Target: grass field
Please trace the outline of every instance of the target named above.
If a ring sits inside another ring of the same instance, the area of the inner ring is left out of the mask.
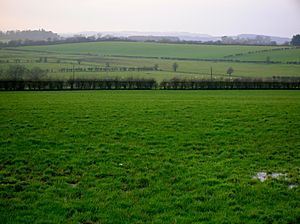
[[[0,98],[0,221],[6,223],[210,223],[300,223],[300,119],[300,91],[95,91],[69,92],[1,92]],[[124,77],[150,77],[160,81],[174,77],[210,78],[210,69],[213,68],[213,78],[225,78],[228,67],[234,67],[233,77],[300,76],[300,65],[285,64],[286,62],[299,60],[299,48],[280,51],[270,51],[275,47],[182,45],[142,43],[104,42],[100,43],[68,44],[0,49],[0,75],[11,65],[23,65],[28,68],[38,67],[49,70],[48,78],[65,79],[72,77],[73,72],[63,72],[59,69],[106,67],[108,62],[110,67],[152,67],[157,64],[160,71],[92,72],[82,71],[74,73],[76,78]],[[166,57],[216,60],[229,59],[248,61],[265,61],[267,57],[282,64],[220,62],[187,60],[167,60],[159,57]],[[269,176],[264,183],[253,177],[257,174]],[[177,72],[172,71],[173,62],[180,64]],[[127,56],[138,56],[141,58],[131,58]]]
[[[130,76],[139,77],[150,77],[155,78],[159,81],[175,77],[187,77],[210,78],[210,69],[213,68],[213,77],[219,78],[227,77],[226,71],[231,66],[234,70],[233,77],[261,77],[284,76],[300,76],[300,65],[284,64],[248,63],[221,62],[207,61],[179,60],[170,60],[162,59],[159,57],[189,58],[198,58],[203,59],[207,58],[212,60],[225,59],[224,57],[229,55],[242,54],[241,56],[236,56],[226,57],[228,59],[265,61],[268,56],[270,60],[279,61],[283,63],[287,61],[298,61],[300,54],[300,49],[294,49],[279,51],[272,51],[249,54],[247,53],[263,50],[271,50],[275,46],[222,46],[200,45],[184,45],[144,43],[108,42],[95,43],[66,44],[45,46],[33,46],[5,49],[0,49],[0,69],[5,70],[17,60],[23,65],[29,68],[37,66],[43,69],[49,69],[48,77],[53,78],[66,79],[73,75],[69,72],[58,72],[62,68],[72,68],[74,63],[76,68],[97,67],[105,67],[108,62],[111,67],[153,67],[156,63],[161,71],[153,72],[145,72],[145,71],[125,73],[115,72],[78,72],[74,75],[78,78],[103,77],[126,77]],[[179,67],[176,73],[172,71],[172,64],[175,62],[179,63]],[[38,63],[37,60],[47,57],[47,63]],[[128,56],[139,56],[142,58],[128,58]],[[122,57],[112,57],[112,55],[118,55]],[[146,57],[158,57],[150,59]],[[77,60],[82,61],[79,65]],[[7,59],[10,63],[5,63]]]
[[[97,43],[66,44],[55,45],[49,46],[36,46],[20,47],[20,49],[26,50],[57,53],[66,54],[64,53],[75,54],[92,54],[100,56],[110,56],[114,55],[125,56],[156,57],[190,58],[207,59],[213,59],[222,58],[228,55],[240,53],[244,53],[249,51],[260,50],[265,50],[275,48],[270,46],[226,46],[204,45],[178,44],[168,44],[129,42],[99,42]]]
[[[84,92],[12,92],[0,93],[0,196],[0,219],[2,223],[191,223],[195,222],[218,223],[300,223],[300,188],[295,186],[300,184],[300,93],[295,91],[86,91]],[[258,172],[279,173],[286,175],[278,179],[274,177],[262,182],[253,178]]]
[[[297,48],[293,49],[280,51],[264,52],[255,53],[251,54],[246,54],[241,56],[227,57],[233,59],[237,59],[245,61],[266,61],[266,60],[268,56],[271,61],[275,61],[284,62],[293,61],[300,62],[300,48]]]

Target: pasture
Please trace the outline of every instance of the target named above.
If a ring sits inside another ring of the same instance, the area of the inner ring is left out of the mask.
[[[4,223],[207,223],[300,223],[300,113],[300,91],[179,91],[118,91],[111,91],[19,92],[0,92],[0,220]],[[233,77],[268,78],[275,76],[300,77],[299,49],[268,46],[227,46],[110,42],[100,42],[41,46],[34,46],[0,49],[0,78],[5,79],[5,72],[12,65],[22,65],[29,69],[36,67],[49,71],[45,79],[66,80],[71,79],[124,78],[128,77],[143,78],[153,78],[159,82],[173,77],[207,79],[215,79],[224,79],[229,76],[225,73],[230,66],[234,69]],[[171,68],[175,61],[179,66],[176,72]]]
[[[256,50],[269,50],[275,47],[270,46],[228,46],[204,45],[182,44],[168,44],[152,43],[130,42],[95,42],[97,43],[63,44],[49,46],[30,46],[22,47],[19,49],[34,51],[58,53],[65,54],[65,53],[72,54],[79,54],[77,53],[104,56],[129,56],[152,57],[194,58],[197,59],[220,59],[227,55],[243,53]]]
[[[0,167],[0,220],[4,223],[189,223],[195,222],[214,223],[294,223],[300,222],[300,119],[300,93],[296,91],[97,91],[71,92],[0,92]],[[263,182],[254,177],[260,172],[266,172],[269,178]]]
[[[4,70],[11,65],[16,64],[21,64],[28,68],[37,67],[48,70],[48,78],[59,79],[68,79],[73,76],[71,71],[74,65],[76,78],[131,77],[138,77],[155,78],[158,82],[174,77],[210,79],[212,70],[212,76],[217,79],[229,77],[226,72],[229,67],[233,67],[234,71],[231,77],[250,77],[258,78],[278,76],[300,76],[300,64],[286,64],[290,62],[299,63],[300,49],[285,47],[284,51],[282,47],[266,46],[224,46],[202,45],[174,44],[142,43],[120,42],[99,42],[94,43],[63,44],[43,46],[31,46],[0,49],[0,69]],[[142,68],[138,71],[123,72],[109,71],[94,71],[98,68],[118,68],[122,67],[129,68]],[[158,69],[155,71],[147,71],[143,70],[144,67],[153,68],[156,65]],[[172,67],[175,61],[179,66],[175,73]],[[94,70],[89,72],[88,68]]]

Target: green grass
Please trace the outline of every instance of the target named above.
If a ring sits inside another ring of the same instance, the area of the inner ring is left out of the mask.
[[[153,67],[156,63],[162,71],[155,72],[136,72],[128,73],[113,72],[105,73],[101,72],[95,73],[84,72],[76,73],[75,76],[79,78],[102,77],[126,77],[130,76],[155,78],[159,81],[177,76],[182,77],[194,77],[201,78],[210,77],[210,69],[212,66],[213,72],[213,76],[217,78],[226,76],[227,69],[231,66],[234,70],[233,76],[238,77],[261,77],[284,76],[300,76],[300,65],[280,64],[246,63],[194,61],[190,60],[180,60],[176,62],[179,64],[178,73],[172,72],[172,64],[177,60],[173,60],[138,58],[129,58],[126,56],[157,57],[192,58],[224,59],[224,56],[240,53],[245,53],[241,56],[234,56],[226,59],[231,59],[265,61],[268,55],[272,61],[280,61],[282,62],[299,60],[299,49],[293,49],[281,51],[277,51],[261,52],[253,54],[246,54],[249,52],[272,49],[275,46],[224,46],[202,45],[190,45],[168,44],[146,43],[112,42],[100,42],[95,43],[66,44],[43,46],[32,46],[4,49],[0,49],[0,60],[9,60],[9,63],[0,63],[0,69],[5,70],[10,65],[14,64],[16,59],[21,60],[21,64],[29,68],[37,66],[52,71],[47,75],[51,78],[57,78],[62,79],[69,78],[72,74],[65,72],[59,72],[59,68],[72,68],[73,64],[77,67],[94,67],[96,66],[105,67],[107,62],[113,67]],[[38,63],[35,61],[45,57],[48,59],[48,63]],[[120,55],[125,57],[112,57],[108,55]],[[79,58],[81,60],[81,64],[76,63]]]
[[[296,91],[91,91],[80,92],[12,92],[0,93],[0,219],[2,223],[191,223],[195,222],[214,223],[296,223],[300,221],[300,188],[288,189],[290,183],[300,184],[300,123],[299,119],[300,103],[300,93]],[[259,171],[288,173],[289,181],[270,179],[263,183],[251,178]]]
[[[271,46],[226,46],[204,45],[176,44],[164,44],[152,43],[110,42],[97,42],[95,43],[86,43],[64,44],[44,46],[33,46],[19,47],[18,49],[34,51],[40,51],[64,54],[93,54],[101,56],[109,56],[113,55],[128,56],[157,57],[191,58],[206,59],[215,59],[222,58],[227,55],[235,54],[240,53],[244,53],[250,51],[270,49],[275,48]]]
[[[266,61],[268,56],[271,61],[280,62],[290,62],[288,61],[295,62],[300,62],[300,48],[294,48],[294,49],[278,51],[264,52],[255,53],[251,54],[247,54],[240,56],[229,57],[229,59],[237,59],[245,61]]]
[[[116,77],[114,76],[123,77],[133,76],[136,77],[150,77],[155,78],[159,81],[176,76],[183,77],[199,77],[201,78],[210,77],[210,68],[213,67],[213,77],[224,77],[229,66],[233,66],[234,70],[233,76],[240,77],[261,77],[284,76],[300,76],[300,65],[274,64],[237,63],[222,62],[184,61],[176,61],[179,65],[178,72],[174,73],[172,70],[172,66],[173,60],[145,59],[115,58],[111,57],[79,56],[60,55],[56,54],[39,53],[25,52],[20,52],[5,50],[0,50],[0,56],[2,55],[3,59],[8,59],[11,63],[0,63],[0,69],[5,70],[9,66],[14,64],[15,59],[20,59],[21,63],[20,64],[30,68],[38,66],[43,69],[48,69],[53,72],[48,73],[48,77],[63,79],[68,78],[73,75],[69,72],[59,72],[59,68],[72,68],[74,62],[76,67],[94,67],[96,66],[105,67],[107,62],[109,62],[111,67],[141,67],[145,66],[150,67],[157,64],[162,71],[154,72],[126,72],[122,73],[118,72],[76,72],[75,76],[79,78],[102,77]],[[35,61],[42,57],[48,57],[48,63],[36,63]],[[83,60],[79,66],[76,60],[79,58]],[[56,62],[60,59],[60,63]]]
[[[29,46],[17,48],[17,49],[22,50],[54,53],[61,54],[71,54],[76,55],[85,54],[89,54],[101,56],[110,56],[114,55],[125,56],[156,57],[186,58],[203,59],[222,59],[226,56],[238,54],[244,54],[241,56],[237,56],[227,57],[227,59],[237,59],[245,61],[266,61],[267,56],[273,61],[285,62],[290,61],[300,61],[300,49],[291,48],[287,50],[260,52],[248,54],[248,52],[251,52],[281,48],[280,46],[276,47],[272,46],[241,46],[227,45],[229,46],[203,45],[177,44],[138,43],[122,42],[98,42],[96,43],[65,44],[44,46]]]
[[[300,66],[296,65],[266,65],[264,64],[259,66],[252,64],[230,63],[231,64],[223,63],[193,62],[185,62],[177,61],[180,67],[176,73],[171,70],[171,61],[167,62],[161,61],[157,63],[163,71],[135,72],[76,72],[74,77],[81,78],[90,78],[113,77],[134,77],[155,78],[159,82],[165,79],[170,79],[174,77],[191,78],[210,79],[210,68],[213,67],[213,77],[222,78],[229,77],[226,73],[228,66],[232,66],[234,69],[233,77],[257,77],[255,78],[278,76],[300,76]],[[49,73],[48,76],[53,78],[64,79],[68,78],[72,76],[72,72],[66,73],[56,72],[54,73]],[[146,65],[151,66],[151,62]],[[71,67],[70,65],[65,67]]]

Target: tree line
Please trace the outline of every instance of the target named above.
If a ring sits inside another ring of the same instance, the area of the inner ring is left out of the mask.
[[[60,90],[152,90],[156,89],[167,90],[244,90],[261,89],[266,90],[271,89],[282,90],[286,89],[293,90],[300,90],[300,79],[282,79],[278,78],[272,79],[233,79],[217,80],[183,79],[175,78],[163,81],[159,83],[154,79],[150,78],[117,78],[91,79],[80,79],[58,80],[0,80],[0,91],[25,91]]]
[[[108,36],[98,37],[92,36],[88,37],[82,36],[72,36],[74,37],[62,38],[60,37],[59,39],[55,38],[49,38],[46,40],[42,40],[22,39],[14,39],[7,42],[1,42],[0,40],[0,47],[9,47],[28,46],[51,45],[59,44],[76,43],[96,42],[113,41],[122,41],[131,42],[135,42],[137,41],[127,39],[127,38]]]
[[[25,80],[0,80],[0,90],[5,91],[19,91],[30,90],[34,91],[43,90],[148,90],[157,88],[157,83],[155,79],[149,78],[117,78],[91,79],[80,79],[58,80],[41,80],[37,81]]]
[[[0,68],[0,80],[9,80],[18,81],[27,80],[36,81],[41,80],[47,77],[47,74],[49,70],[44,70],[38,67],[34,67],[30,69],[29,69],[22,65],[11,65],[5,70],[4,70]]]
[[[260,79],[256,78],[232,78],[231,76],[234,71],[233,67],[229,67],[226,72],[229,77],[225,79],[216,79],[211,76],[211,80],[203,79],[187,79],[173,78],[168,80],[164,80],[159,83],[153,78],[135,78],[131,77],[127,78],[119,78],[85,79],[75,78],[74,76],[68,80],[55,80],[47,78],[47,71],[37,67],[29,69],[21,65],[13,65],[15,66],[10,66],[5,70],[0,69],[0,90],[4,91],[23,90],[84,90],[88,89],[92,90],[97,89],[109,90],[116,89],[138,89],[136,90],[148,89],[179,90],[222,89],[296,89],[300,90],[300,77],[285,77],[275,76],[271,78]],[[178,64],[175,62],[172,66],[174,71],[178,68]]]
[[[183,79],[175,78],[168,80],[164,80],[159,84],[159,88],[165,90],[244,90],[261,89],[265,90],[270,89],[291,89],[300,90],[300,78],[286,78],[282,79],[278,77],[276,78],[273,77],[272,79],[261,79],[239,78],[234,79],[214,80],[210,80],[188,79]]]
[[[34,40],[32,41],[45,40],[49,41],[52,40],[56,40],[60,38],[60,37],[58,34],[54,33],[51,31],[46,31],[43,29],[39,29],[41,30],[21,30],[23,31],[17,30],[13,30],[4,32],[0,31],[0,40]]]

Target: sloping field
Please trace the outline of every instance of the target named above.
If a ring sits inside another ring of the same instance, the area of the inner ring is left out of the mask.
[[[188,58],[203,59],[221,59],[225,56],[234,54],[245,53],[251,51],[262,50],[266,50],[274,48],[270,46],[220,46],[210,45],[164,44],[152,43],[110,42],[96,42],[98,43],[63,44],[57,45],[41,46],[37,46],[21,47],[18,49],[52,52],[66,54],[66,53],[77,54],[94,54],[102,56],[110,56],[114,55],[123,56],[156,57]]]
[[[290,48],[292,49],[284,50],[272,51],[252,53],[251,54],[247,53],[240,56],[236,56],[230,57],[227,58],[234,59],[238,59],[244,61],[264,61],[269,60],[266,58],[269,58],[270,61],[281,62],[299,62],[300,64],[300,48]]]
[[[23,47],[7,49],[0,49],[0,75],[10,66],[16,64],[23,65],[27,68],[32,68],[37,66],[43,69],[47,69],[49,78],[67,79],[72,76],[72,72],[62,72],[61,69],[72,69],[74,64],[75,69],[85,69],[99,67],[106,67],[108,62],[110,67],[149,67],[158,66],[158,71],[150,72],[141,71],[139,72],[95,72],[79,71],[74,75],[77,78],[124,77],[132,76],[137,77],[149,77],[157,79],[158,81],[175,77],[183,77],[210,78],[211,67],[213,72],[213,77],[220,78],[229,77],[226,73],[227,69],[231,66],[234,70],[233,77],[258,77],[287,76],[300,76],[300,65],[294,64],[252,63],[208,61],[182,60],[165,60],[160,57],[171,56],[178,59],[186,57],[193,58],[211,58],[208,60],[234,60],[253,61],[253,60],[265,62],[268,56],[270,61],[276,61],[280,60],[284,63],[287,61],[297,61],[299,49],[281,50],[271,50],[274,48],[259,46],[223,46],[201,45],[180,45],[145,43],[111,42],[102,42],[100,43],[86,43]],[[175,61],[179,66],[177,72],[173,71],[172,65]],[[121,55],[121,57],[101,56],[102,55]],[[130,56],[136,55],[140,58],[131,58]],[[46,57],[48,62],[43,62]],[[293,51],[293,55],[288,53]],[[242,54],[238,56],[233,56],[237,54]],[[81,63],[77,63],[80,59]]]

